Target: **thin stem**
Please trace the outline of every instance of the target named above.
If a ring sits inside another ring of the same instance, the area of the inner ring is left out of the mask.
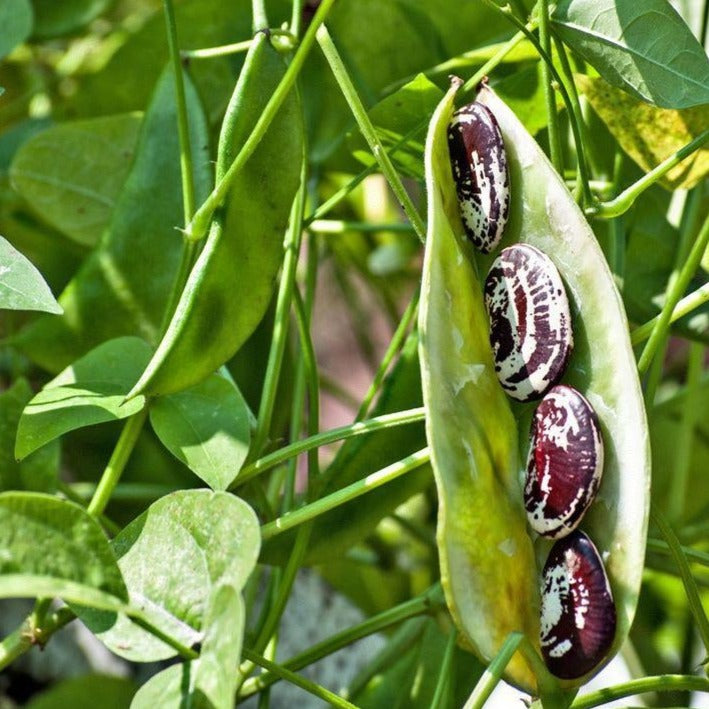
[[[270,661],[259,654],[247,648],[243,648],[242,653],[243,657],[283,679],[303,689],[313,695],[330,703],[330,705],[344,709],[357,709],[357,707],[346,700],[331,692],[320,685],[292,672],[281,665]]]
[[[436,585],[423,594],[369,618],[362,622],[338,633],[284,662],[282,666],[292,671],[297,671],[363,638],[382,631],[407,619],[429,613],[434,609],[443,607],[445,603],[440,586]],[[272,673],[267,673],[247,680],[242,687],[238,697],[245,698],[256,693],[278,681],[280,677]]]
[[[682,545],[681,550],[687,559],[702,566],[709,567],[709,552],[706,552]],[[647,542],[648,551],[672,556],[672,551],[666,541],[650,538]]]
[[[292,89],[315,40],[316,33],[336,0],[323,0],[314,17],[312,22],[278,86],[273,93],[251,133],[235,158],[206,200],[197,211],[186,229],[187,238],[198,241],[205,236],[214,212],[222,203],[228,192],[234,179],[246,162],[251,156],[265,134],[286,97]]]
[[[703,410],[701,399],[700,384],[704,361],[704,344],[692,342],[689,349],[686,383],[686,395],[685,404],[682,411],[680,436],[676,449],[674,471],[669,493],[668,506],[668,516],[671,522],[678,522],[683,516],[689,481],[691,455],[694,448],[693,441],[696,425]]]
[[[449,637],[441,664],[435,691],[431,701],[430,709],[438,709],[445,706],[445,698],[450,686],[451,672],[457,635],[457,631],[454,627],[449,633]]]
[[[206,48],[190,50],[181,50],[181,58],[190,60],[197,59],[206,59],[231,55],[248,51],[254,39],[249,39],[240,42],[224,45]]]
[[[464,709],[481,709],[501,679],[507,666],[518,649],[524,637],[522,633],[511,633],[507,638],[493,660],[484,672],[464,706]]]
[[[686,675],[672,675],[667,674],[647,677],[633,680],[589,693],[578,698],[572,703],[570,709],[591,709],[617,700],[636,695],[652,692],[696,691],[709,692],[709,679],[702,677]]]
[[[316,233],[327,234],[341,234],[349,231],[370,232],[390,231],[391,232],[409,232],[413,231],[412,225],[408,223],[399,222],[378,224],[369,222],[360,222],[337,220],[313,220],[309,225],[310,230]]]
[[[251,450],[254,455],[259,455],[269,435],[283,358],[287,342],[290,311],[302,234],[302,224],[305,196],[305,165],[301,171],[301,184],[292,208],[290,225],[285,242],[285,254],[281,280],[279,285],[269,357],[259,407],[257,428],[252,441]]]
[[[634,183],[611,201],[603,203],[597,203],[587,208],[586,213],[591,216],[602,218],[611,218],[621,215],[630,209],[639,195],[657,182],[663,177],[674,167],[704,145],[709,139],[709,129],[703,132]]]
[[[645,380],[645,385],[643,394],[646,410],[651,410],[654,406],[656,394],[664,374],[664,364],[667,348],[669,341],[669,333],[665,333],[657,347],[656,355],[650,365],[648,374]]]
[[[703,608],[700,595],[689,566],[678,539],[662,513],[654,507],[651,511],[652,518],[668,545],[681,576],[690,609],[693,615],[706,652],[709,651],[709,620]]]
[[[265,0],[252,0],[253,29],[254,33],[267,29],[269,26],[265,5]]]
[[[417,287],[395,331],[372,381],[361,403],[355,421],[361,421],[367,413],[374,398],[380,389],[390,365],[396,355],[400,350],[404,343],[411,325],[417,317],[420,294],[420,289]]]
[[[292,0],[292,13],[290,25],[290,31],[294,37],[298,37],[300,34],[302,18],[304,0]]]
[[[422,421],[426,417],[423,407],[416,408],[379,416],[332,429],[292,443],[279,449],[244,467],[234,482],[234,486],[240,485],[271,468],[289,459],[311,450],[338,441],[392,427]]]
[[[421,242],[425,242],[425,224],[413,203],[381,142],[336,48],[326,28],[323,24],[317,31],[317,40],[337,82],[353,114],[362,133],[387,180]]]
[[[547,63],[542,61],[542,79],[548,119],[548,133],[551,161],[558,173],[563,176],[563,155],[556,103],[556,99],[551,72]],[[546,53],[551,57],[551,41],[549,29],[549,0],[539,0],[538,8],[539,12],[539,38],[540,44]]]
[[[677,277],[670,286],[660,315],[652,330],[638,363],[638,369],[641,373],[646,371],[653,358],[662,339],[667,334],[673,311],[687,287],[697,268],[703,256],[709,241],[709,217],[708,215]]]
[[[299,509],[289,512],[275,520],[262,526],[261,530],[262,538],[265,541],[279,534],[315,518],[320,515],[391,481],[427,463],[430,458],[427,447],[409,456],[327,496],[321,498]]]
[[[107,505],[139,437],[148,412],[148,408],[146,405],[142,410],[130,417],[125,424],[110,458],[87,509],[88,514],[94,517],[100,516]]]

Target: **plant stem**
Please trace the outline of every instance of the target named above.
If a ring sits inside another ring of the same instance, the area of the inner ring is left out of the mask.
[[[687,675],[672,675],[668,674],[647,677],[631,680],[627,682],[586,694],[576,699],[571,705],[570,709],[591,709],[626,697],[653,692],[688,691],[694,691],[709,692],[709,679],[702,677]]]
[[[408,223],[399,222],[378,224],[369,222],[354,222],[339,220],[314,220],[309,224],[309,228],[315,233],[328,234],[341,234],[348,231],[369,232],[389,231],[390,232],[409,232],[413,231],[412,225]]]
[[[205,236],[214,211],[221,205],[228,192],[233,181],[245,163],[252,155],[288,94],[292,89],[315,40],[316,31],[326,17],[335,0],[323,0],[314,17],[312,22],[282,79],[270,98],[254,128],[222,178],[195,214],[192,220],[186,229],[186,235],[190,240],[199,241]]]
[[[362,622],[338,633],[284,662],[282,666],[292,671],[297,671],[363,638],[386,629],[407,619],[429,613],[434,609],[443,607],[445,603],[440,586],[436,585],[423,594],[369,618]],[[272,673],[268,673],[246,680],[239,694],[239,698],[245,698],[278,681],[280,677]]]
[[[356,416],[356,421],[361,421],[367,413],[374,398],[379,391],[390,365],[396,355],[400,350],[404,343],[411,325],[417,317],[420,294],[420,289],[417,287],[393,335],[376,373],[362,401]]]
[[[292,13],[290,25],[290,31],[294,37],[298,37],[300,33],[304,0],[292,0]]]
[[[667,333],[672,315],[674,309],[687,287],[699,264],[709,242],[709,216],[707,216],[686,260],[679,273],[670,285],[662,310],[658,319],[655,323],[638,363],[638,370],[642,373],[646,371],[653,358],[662,339]]]
[[[704,131],[689,143],[681,148],[650,171],[625,190],[613,200],[603,203],[596,203],[586,209],[587,215],[603,218],[611,218],[621,215],[631,208],[638,196],[661,179],[674,167],[705,144],[709,139],[709,129]]]
[[[252,455],[259,455],[267,439],[270,430],[282,363],[287,341],[291,305],[302,234],[302,223],[305,195],[305,165],[303,164],[301,172],[301,184],[292,208],[290,224],[284,247],[285,254],[281,278],[278,291],[270,351],[259,406],[257,428],[252,440],[251,449]]]
[[[670,324],[690,313],[708,301],[709,301],[709,282],[704,284],[699,288],[683,298],[678,302],[672,311],[669,322]],[[659,314],[650,320],[634,329],[631,333],[631,344],[636,345],[646,340],[651,334],[655,326],[659,321],[661,316]]]
[[[146,405],[142,410],[127,419],[119,438],[87,509],[88,514],[94,517],[100,516],[109,502],[112,492],[117,484],[137,441],[148,413],[148,409]]]
[[[512,657],[518,649],[524,637],[522,633],[511,633],[507,638],[493,660],[486,669],[465,704],[463,709],[481,709],[494,689],[502,678],[504,672]]]
[[[267,29],[269,26],[265,5],[265,0],[252,0],[253,31],[255,33]]]
[[[548,119],[548,133],[551,161],[557,172],[563,176],[563,157],[555,94],[554,88],[552,84],[552,76],[548,63],[542,62],[542,79]],[[551,42],[549,28],[549,0],[539,0],[538,6],[539,14],[539,40],[542,48],[551,58]]]
[[[331,692],[320,685],[292,672],[281,665],[270,661],[259,654],[252,651],[245,647],[242,651],[243,657],[283,679],[303,689],[313,695],[328,702],[332,706],[338,707],[342,709],[357,709],[357,707],[346,700]]]
[[[395,426],[404,425],[422,420],[426,417],[423,407],[383,415],[332,429],[292,443],[279,449],[244,467],[234,482],[233,486],[240,485],[271,468],[287,460],[310,450],[341,440]]]
[[[309,521],[320,515],[387,483],[427,463],[430,458],[428,447],[417,452],[366,477],[298,509],[289,512],[275,520],[266,524],[261,527],[262,539],[265,541],[294,527]]]
[[[243,41],[220,46],[191,50],[182,50],[180,54],[182,58],[191,60],[196,59],[205,59],[219,57],[248,51],[253,41],[251,38]]]
[[[317,31],[317,40],[337,82],[354,116],[361,131],[389,184],[421,242],[425,243],[425,224],[413,203],[381,142],[335,46],[326,28],[323,24]]]
[[[453,628],[450,633],[441,664],[435,691],[431,701],[430,709],[437,709],[446,706],[445,699],[449,689],[451,681],[451,670],[453,661],[457,635],[457,630]]]
[[[678,539],[662,513],[654,507],[651,512],[653,521],[660,531],[666,542],[678,567],[685,590],[689,606],[694,618],[706,652],[709,652],[709,620],[703,608],[700,595],[687,560]]]
[[[685,557],[692,562],[709,568],[709,552],[706,552],[682,545],[681,550]],[[672,551],[667,543],[661,540],[649,538],[647,542],[647,546],[648,550],[660,554],[672,556]]]

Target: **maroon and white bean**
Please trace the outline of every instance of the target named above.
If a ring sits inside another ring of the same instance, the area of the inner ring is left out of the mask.
[[[462,221],[467,236],[482,253],[489,253],[500,242],[508,218],[509,208],[509,178],[504,144],[498,124],[490,109],[480,103],[474,102],[456,111],[448,128],[448,144]]]
[[[541,648],[545,662],[552,673],[563,679],[576,679],[591,671],[607,654],[614,639],[616,627],[616,610],[603,563],[595,546],[585,534],[575,530],[568,536],[556,542],[551,550],[543,571],[541,611]]]
[[[537,249],[527,244],[517,244],[504,249],[493,263],[485,282],[485,301],[490,320],[490,338],[498,379],[509,396],[520,401],[528,401],[542,396],[562,375],[573,346],[569,306],[563,282],[551,259]]]
[[[558,385],[551,389],[538,406],[533,417],[524,496],[525,506],[530,526],[539,534],[554,539],[565,536],[575,529],[595,497],[602,475],[604,456],[603,444],[597,417],[589,402],[573,387]]]

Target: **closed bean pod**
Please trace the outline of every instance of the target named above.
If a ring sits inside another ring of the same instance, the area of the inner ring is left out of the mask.
[[[474,102],[455,112],[448,128],[448,144],[462,222],[466,235],[481,252],[488,253],[496,247],[502,238],[509,211],[509,180],[504,142],[495,118],[491,111],[484,105]]]
[[[532,422],[524,497],[529,524],[538,534],[554,539],[567,535],[577,526],[594,498],[600,482],[603,468],[604,449],[597,417],[588,401],[573,387],[557,384],[543,399],[536,410]]]
[[[607,654],[613,641],[616,629],[616,611],[611,591],[601,558],[595,546],[583,532],[576,531],[563,539],[557,541],[551,550],[543,571],[541,617],[541,646],[544,659],[551,672],[561,679],[576,679],[590,672]]]
[[[561,277],[550,258],[534,247],[527,244],[516,244],[503,250],[493,263],[485,282],[485,301],[490,319],[490,340],[495,360],[495,369],[502,386],[511,397],[520,401],[528,401],[543,395],[562,375],[573,346],[573,339],[568,301]]]

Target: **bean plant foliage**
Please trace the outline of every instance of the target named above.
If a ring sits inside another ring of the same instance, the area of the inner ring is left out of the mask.
[[[709,647],[709,484],[707,345],[709,334],[709,0],[463,0],[255,0],[251,3],[216,0],[4,0],[0,13],[0,599],[30,599],[26,619],[0,639],[0,704],[19,706],[25,657],[54,642],[67,624],[82,624],[141,681],[95,675],[34,681],[30,706],[198,707],[279,706],[275,683],[291,683],[301,692],[298,706],[482,708],[502,679],[519,688],[534,707],[581,709],[652,691],[663,705],[689,706],[691,692],[709,692],[705,668]],[[601,488],[581,527],[594,539],[606,569],[618,616],[614,640],[595,668],[575,680],[559,680],[543,664],[539,637],[541,571],[551,545],[528,527],[521,496],[534,406],[510,401],[495,376],[482,288],[495,254],[478,255],[464,238],[445,134],[455,109],[478,98],[498,119],[510,166],[510,218],[502,245],[525,242],[550,256],[567,288],[576,343],[563,381],[582,390],[597,412],[607,454]],[[285,609],[304,568],[358,607],[364,619],[288,657],[279,647]],[[358,357],[370,368],[366,386],[327,375],[328,300],[341,302],[359,353],[336,349],[344,373]],[[308,667],[374,633],[384,646],[338,686],[324,686],[307,677]],[[628,657],[629,680],[592,690],[584,685],[615,657]],[[337,401],[350,412],[344,425],[333,424],[328,410]]]

